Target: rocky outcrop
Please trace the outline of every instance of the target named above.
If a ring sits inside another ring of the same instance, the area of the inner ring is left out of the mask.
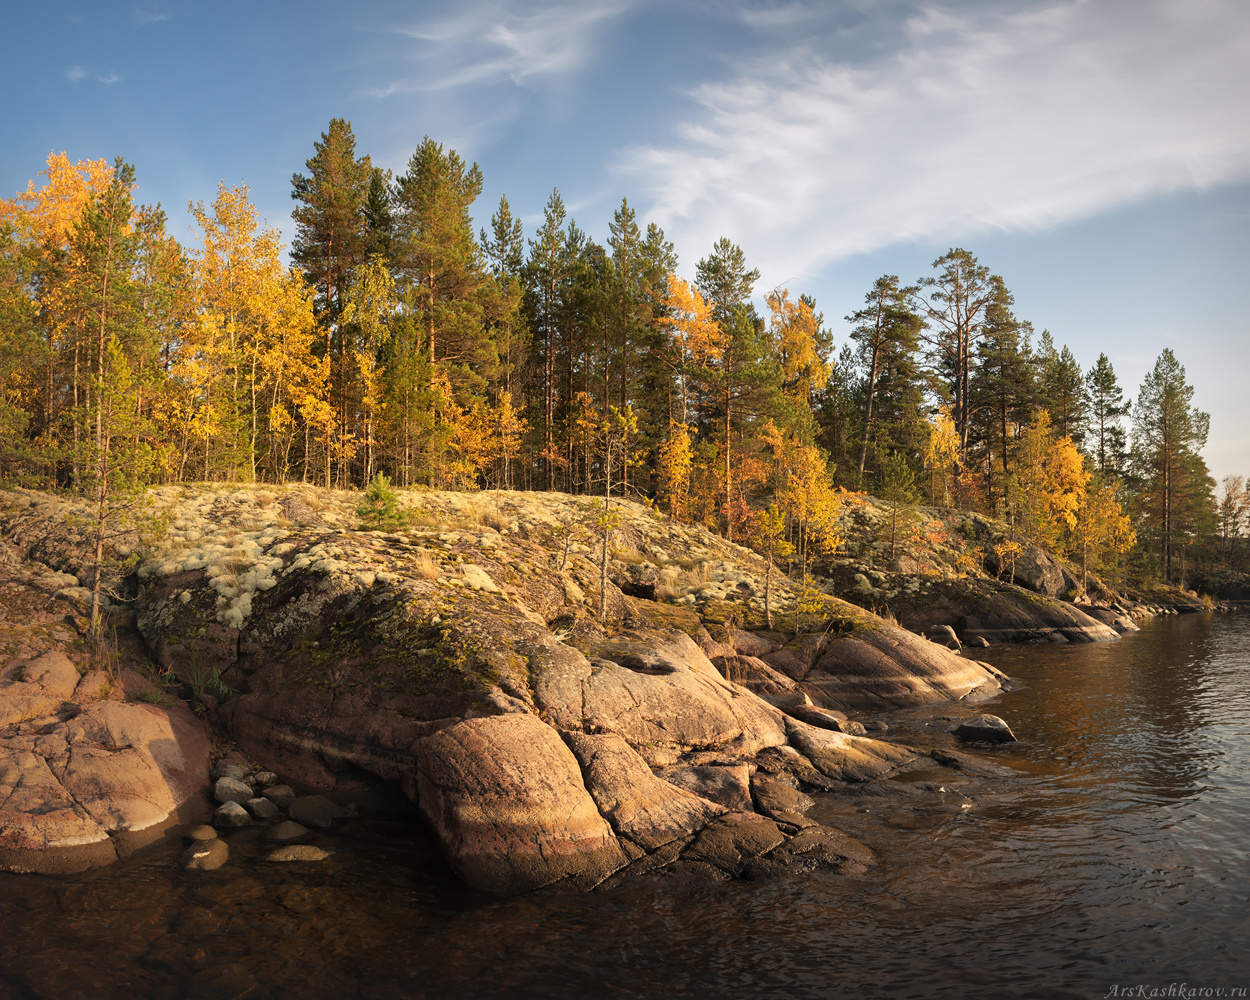
[[[976,697],[1000,691],[1002,675],[830,595],[800,607],[785,581],[774,581],[775,631],[764,628],[761,560],[745,549],[625,503],[602,592],[592,506],[578,497],[526,494],[411,494],[406,530],[360,531],[353,512],[359,496],[305,488],[285,490],[167,489],[153,491],[170,525],[164,537],[149,540],[132,586],[137,626],[161,666],[171,671],[251,758],[308,792],[369,805],[400,789],[417,805],[454,870],[480,890],[509,893],[557,883],[578,888],[668,867],[729,877],[751,865],[866,864],[872,854],[835,831],[809,837],[810,821],[751,784],[760,770],[777,782],[812,789],[873,780],[910,765],[916,753],[892,744],[806,724],[756,693],[792,695],[791,709],[825,709],[818,721],[841,724],[836,709]],[[259,809],[276,789],[237,788],[229,807],[242,823],[269,822]],[[31,501],[21,511],[47,518],[47,503]]]
[[[1109,604],[1117,599],[1095,575],[1083,575],[1035,544],[1024,542],[1013,557],[1001,556],[1008,538],[1007,526],[976,513],[928,507],[907,507],[902,515],[906,526],[892,539],[895,552],[892,556],[888,505],[872,497],[861,496],[846,504],[840,526],[846,541],[838,553],[817,565],[817,571],[829,580],[825,587],[860,605],[887,613],[909,630],[925,633],[949,626],[963,644],[987,642],[1078,642],[1115,640],[1123,629],[1088,613],[1091,600]]]

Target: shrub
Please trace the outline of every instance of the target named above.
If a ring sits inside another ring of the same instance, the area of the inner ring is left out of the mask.
[[[407,520],[406,513],[398,507],[398,494],[391,486],[387,476],[380,471],[369,484],[362,501],[357,508],[357,514],[361,527],[380,530],[393,530],[403,527]]]

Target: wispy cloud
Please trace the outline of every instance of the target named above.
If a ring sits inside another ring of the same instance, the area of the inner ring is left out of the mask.
[[[1250,105],[1250,8],[1236,0],[1046,0],[1025,8],[1015,3],[920,7],[896,31],[890,46],[854,63],[831,59],[824,39],[809,31],[805,45],[766,45],[732,78],[693,90],[696,111],[678,128],[674,142],[633,150],[628,166],[651,191],[654,215],[674,234],[703,246],[727,233],[776,271],[802,275],[840,258],[907,240],[952,240],[986,229],[1042,229],[1164,191],[1213,186],[1250,176],[1250,130],[1244,127],[1244,109]],[[777,6],[755,14],[765,23],[806,18],[808,8]]]
[[[115,72],[110,72],[107,74],[97,77],[98,82],[105,85],[111,85],[116,83],[123,79],[121,75]]]
[[[170,14],[160,11],[155,8],[145,8],[136,6],[133,11],[132,16],[137,27],[141,28],[147,26],[148,24],[170,20]]]
[[[86,71],[83,67],[76,65],[66,67],[65,74],[66,79],[72,82],[77,82],[83,79],[88,75]]]
[[[509,82],[523,86],[540,79],[566,76],[584,66],[593,53],[602,28],[629,8],[626,0],[595,0],[588,2],[524,7],[503,3],[476,3],[459,5],[455,17],[393,29],[415,42],[416,71],[366,91],[374,97],[388,97],[397,93]]]

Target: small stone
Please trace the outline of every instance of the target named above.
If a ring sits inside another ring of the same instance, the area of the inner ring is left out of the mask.
[[[216,830],[211,826],[207,824],[199,824],[184,832],[184,839],[192,842],[212,840],[218,837]]]
[[[229,777],[242,782],[247,770],[236,762],[223,760],[214,765],[211,775],[214,780],[225,777]]]
[[[290,820],[286,820],[272,827],[266,834],[267,839],[283,843],[295,841],[308,834],[309,830],[305,826]]]
[[[229,858],[229,849],[227,843],[219,839],[197,841],[189,847],[183,855],[180,861],[180,866],[185,870],[211,871],[221,867]]]
[[[987,714],[983,714],[974,718],[966,720],[959,725],[954,731],[954,735],[961,740],[969,741],[1012,742],[1017,740],[1007,723],[999,717]]]
[[[262,771],[253,776],[254,787],[267,788],[278,783],[279,779],[277,774],[269,771]]]
[[[324,796],[316,795],[293,799],[288,810],[292,819],[309,827],[328,828],[336,820],[353,816],[354,812],[339,806]]]
[[[252,824],[252,818],[244,806],[234,801],[223,803],[214,814],[213,824],[218,827],[231,828],[243,827]]]
[[[257,821],[265,821],[275,818],[279,812],[278,806],[268,799],[261,797],[250,799],[244,803],[246,809]]]
[[[312,845],[289,845],[277,849],[266,856],[265,860],[272,862],[310,861],[320,861],[330,856],[330,852]]]
[[[253,797],[252,789],[240,779],[228,776],[224,776],[216,780],[213,793],[216,801],[220,803],[234,802],[242,804]]]
[[[889,727],[885,722],[878,720],[871,720],[871,721],[863,723],[864,729],[869,732],[883,732],[888,731]]]
[[[289,785],[281,784],[268,787],[263,791],[262,796],[272,802],[280,809],[289,807],[296,797],[294,790]]]

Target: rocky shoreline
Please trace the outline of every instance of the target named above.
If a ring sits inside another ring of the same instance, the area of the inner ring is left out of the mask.
[[[972,703],[995,695],[1011,682],[958,647],[995,641],[1105,641],[1134,626],[1126,605],[1082,608],[992,578],[894,572],[863,579],[859,597],[891,599],[886,618],[829,594],[801,595],[774,573],[771,623],[764,620],[764,561],[747,549],[626,502],[604,566],[591,500],[547,493],[407,493],[405,528],[360,531],[354,494],[300,487],[266,490],[202,486],[152,490],[156,529],[123,541],[119,556],[136,556],[112,578],[119,629],[135,629],[161,676],[138,703],[144,679],[134,671],[129,689],[75,666],[86,563],[63,500],[28,491],[0,494],[5,594],[30,604],[34,628],[3,648],[0,678],[0,869],[68,872],[105,864],[210,815],[209,795],[219,802],[213,826],[293,823],[310,800],[321,813],[408,804],[419,812],[452,868],[475,889],[504,894],[555,884],[587,889],[645,873],[725,879],[819,865],[847,872],[873,863],[872,852],[845,834],[807,819],[808,792],[859,786],[918,768],[972,766],[875,737],[845,715],[940,701]],[[183,858],[191,868],[223,863],[229,849],[202,830]],[[233,740],[242,756],[218,762],[209,783],[212,733]],[[312,860],[317,850],[291,850],[291,860]]]

